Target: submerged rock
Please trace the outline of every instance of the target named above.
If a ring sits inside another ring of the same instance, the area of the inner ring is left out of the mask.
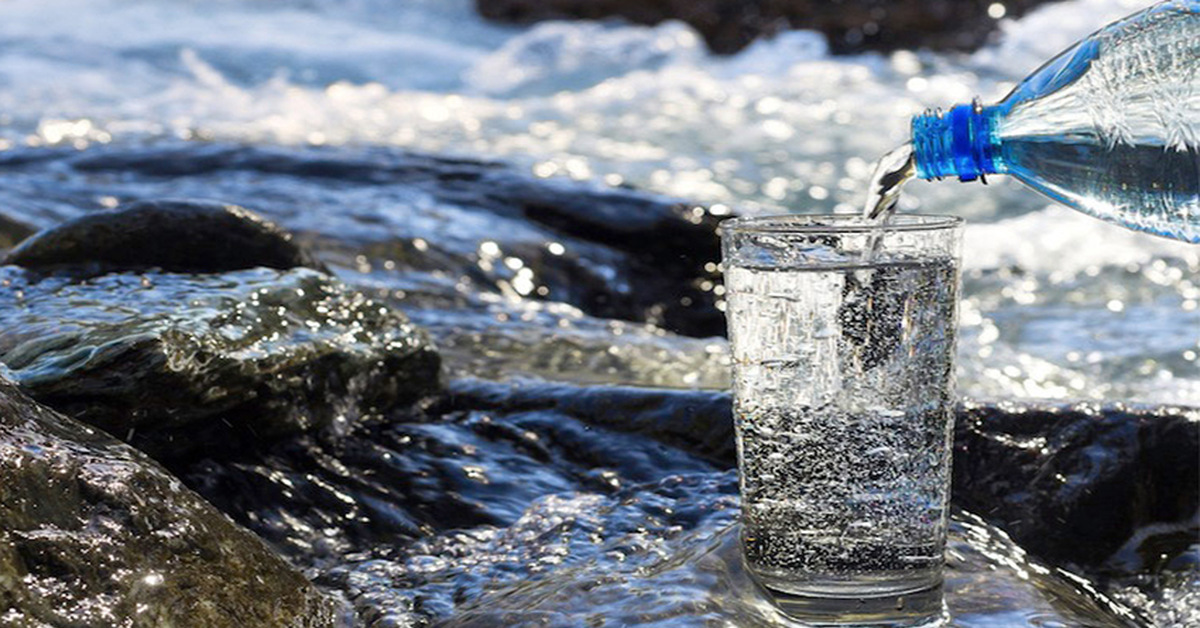
[[[106,270],[155,268],[177,272],[211,273],[260,267],[283,269],[302,267],[327,270],[293,241],[290,235],[243,207],[210,201],[180,200],[156,200],[131,203],[115,211],[90,213],[41,232],[25,240],[5,257],[4,263],[32,268],[96,263]]]
[[[271,551],[259,539],[237,526],[141,453],[100,432],[39,405],[17,390],[15,384],[0,378],[0,623],[11,626],[325,626],[334,625],[339,613],[337,605]]]
[[[725,54],[737,52],[756,39],[787,29],[819,30],[829,37],[832,49],[837,52],[926,48],[938,50],[971,50],[982,46],[996,26],[997,18],[991,15],[993,0],[588,0],[475,0],[482,16],[496,20],[521,23],[551,19],[601,19],[619,17],[641,24],[653,24],[672,19],[687,22],[704,36],[711,50]],[[1008,0],[1001,4],[1008,16],[1017,17],[1046,0]]]
[[[49,275],[10,266],[0,270],[0,358],[23,388],[43,403],[114,434],[165,461],[191,456],[228,454],[242,446],[260,446],[271,439],[379,413],[437,391],[439,362],[434,346],[403,315],[312,269],[273,270],[264,268],[203,275],[151,271],[97,276],[61,272]]]
[[[594,317],[569,304],[526,299],[475,291],[450,280],[425,273],[411,273],[404,277],[385,277],[375,273],[360,276],[344,272],[342,276],[373,297],[402,309],[435,340],[449,377],[495,380],[527,379],[566,380],[582,385],[616,384],[678,388],[724,389],[729,387],[730,366],[727,342],[721,338],[693,338],[672,333],[650,324]]]

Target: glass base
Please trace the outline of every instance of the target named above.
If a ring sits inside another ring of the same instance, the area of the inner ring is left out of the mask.
[[[774,603],[785,615],[807,626],[865,626],[883,628],[930,628],[943,625],[948,617],[944,603],[942,584],[940,577],[933,582],[909,583],[907,587],[900,587],[898,583],[890,583],[890,587],[877,588],[868,583],[837,582],[803,591],[797,586],[787,586],[787,592],[759,579],[759,584]]]

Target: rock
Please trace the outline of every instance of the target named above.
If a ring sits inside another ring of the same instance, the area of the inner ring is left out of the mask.
[[[532,502],[546,495],[581,490],[609,494],[629,484],[657,480],[668,469],[681,474],[713,471],[711,462],[622,429],[615,417],[644,410],[656,416],[674,415],[683,420],[687,406],[649,392],[641,401],[635,388],[624,392],[623,407],[591,408],[589,402],[538,402],[530,390],[525,403],[499,408],[500,392],[480,383],[453,384],[454,399],[391,421],[358,424],[345,435],[310,434],[280,442],[264,456],[201,461],[180,475],[191,487],[269,542],[299,566],[329,568],[351,557],[394,550],[417,538],[450,530],[511,525]],[[613,430],[590,421],[608,412]],[[478,399],[490,393],[494,401],[474,407],[466,398]]]
[[[0,214],[0,250],[9,249],[36,232],[34,228],[10,217]]]
[[[346,435],[306,435],[281,442],[264,457],[199,462],[183,475],[188,484],[288,556],[352,599],[364,624],[387,626],[432,619],[491,622],[495,608],[527,620],[543,610],[515,584],[557,573],[536,587],[553,601],[548,618],[578,615],[570,583],[588,581],[588,572],[613,574],[602,596],[650,614],[653,600],[636,591],[658,591],[675,577],[698,578],[690,560],[706,554],[705,541],[685,537],[706,520],[732,522],[733,479],[715,480],[734,465],[730,398],[726,393],[612,386],[596,387],[519,380],[502,383],[458,379],[448,384],[445,398],[414,414],[358,425]],[[1061,539],[1070,533],[1101,541],[1126,519],[1144,527],[1125,532],[1134,546],[1163,547],[1156,525],[1184,540],[1171,512],[1151,505],[1176,490],[1175,503],[1186,509],[1198,493],[1186,480],[1139,473],[1151,499],[1133,500],[1100,476],[1078,480],[1070,495],[1047,489],[1025,494],[1010,513],[1005,495],[1018,494],[1027,483],[1029,440],[1017,439],[1007,426],[1013,421],[1043,435],[1048,443],[1080,437],[1070,422],[1024,419],[1082,412],[1086,406],[1026,405],[966,406],[960,411],[954,501],[986,510],[991,521],[1025,534]],[[1064,566],[1074,562],[1051,550],[1032,559],[995,529],[960,513],[950,550],[957,592],[950,602],[964,625],[1032,609],[1070,625],[1117,625],[1146,608],[1157,616],[1170,616],[1138,601],[1163,594],[1153,586],[1139,591],[1128,607],[1053,573],[1038,560]],[[1095,460],[1122,459],[1141,447],[1144,458],[1163,453],[1163,471],[1174,462],[1172,449],[1197,451],[1187,438],[1167,446],[1159,439],[1101,438],[1097,449],[1063,450],[1054,465],[1086,466]],[[674,612],[728,597],[719,580],[687,581]],[[1090,512],[1092,530],[1062,529],[1057,513],[1078,519],[1075,496],[1086,494],[1111,512]],[[762,605],[751,602],[716,605],[733,623],[761,621]],[[1151,424],[1162,412],[1118,412],[1107,410],[1110,423]],[[685,559],[662,566],[664,581],[635,566],[662,553]],[[633,519],[593,521],[587,517],[612,507]],[[1194,589],[1182,585],[1165,594],[1184,600]],[[488,594],[491,605],[464,604]],[[1080,564],[1096,575],[1102,564]],[[619,551],[627,563],[609,562]],[[692,486],[663,494],[664,487]],[[1034,580],[1020,581],[1022,568]],[[1130,571],[1146,573],[1138,562]]]
[[[539,494],[567,490],[594,465],[608,469],[619,484],[648,477],[639,460],[655,451],[681,451],[719,467],[736,464],[728,393],[611,386],[592,387],[531,381],[499,383],[468,379],[449,382],[444,400],[428,408],[428,415],[391,427],[368,427],[337,443],[306,437],[274,451],[269,460],[230,472],[215,464],[189,476],[200,492],[222,504],[224,495],[260,495],[284,490],[269,485],[305,483],[299,472],[330,465],[322,490],[338,485],[343,495],[364,494],[359,477],[372,477],[383,481],[354,501],[400,504],[450,504],[417,507],[408,531],[508,522]],[[1002,406],[965,406],[958,412],[953,499],[1021,538],[1039,556],[1056,563],[1099,568],[1126,543],[1147,535],[1147,527],[1166,526],[1167,535],[1153,534],[1134,544],[1158,547],[1174,538],[1173,553],[1187,552],[1186,529],[1200,496],[1196,480],[1197,423],[1184,411],[1108,408],[1094,413],[1085,405],[1009,404]],[[457,470],[447,476],[435,458],[468,452],[464,465],[479,469],[483,488],[463,479]],[[531,468],[570,461],[569,468],[522,482],[510,469]],[[227,508],[235,517],[262,507],[245,501]],[[427,477],[427,488],[414,493],[404,476]],[[397,463],[388,460],[425,460],[396,477]],[[205,489],[203,477],[236,477],[229,486],[217,481]],[[1070,471],[1066,484],[1048,471],[1036,475],[1038,468]],[[329,515],[328,522],[371,509],[362,507]],[[271,475],[275,468],[294,474],[287,481]],[[1030,443],[1052,447],[1046,454],[1037,453]],[[1136,561],[1125,572],[1134,574],[1146,566]],[[254,489],[234,488],[246,482],[263,485]],[[304,520],[305,505],[291,515]],[[1137,486],[1144,493],[1136,500],[1131,493]],[[308,527],[320,530],[324,524],[313,520]],[[1128,562],[1132,549],[1119,554]]]
[[[337,605],[249,533],[241,529],[141,453],[96,430],[42,407],[17,390],[16,385],[0,377],[0,595],[1,621],[8,626],[225,626],[240,625],[313,627],[334,625],[339,613]]]
[[[972,50],[984,44],[998,21],[990,15],[992,0],[710,0],[476,0],[477,9],[486,18],[507,22],[525,23],[550,19],[601,19],[618,17],[640,24],[654,24],[671,19],[684,21],[699,31],[714,52],[725,54],[737,52],[756,39],[787,29],[817,30],[827,34],[834,52],[846,53],[862,51],[926,48],[938,50]],[[1020,16],[1045,0],[1008,0],[1002,4],[1010,17]]]
[[[281,269],[304,267],[325,271],[324,267],[293,242],[290,235],[247,209],[238,206],[209,201],[181,200],[157,200],[132,203],[114,211],[90,213],[41,232],[24,241],[6,256],[4,263],[31,268],[98,263],[106,270],[159,268],[165,271],[207,273],[262,267]]]
[[[1200,418],[1200,409],[1177,407],[1144,407],[1082,403],[1070,407],[1026,404],[966,405],[960,413],[957,428],[953,476],[956,501],[1007,530],[1017,542],[1039,556],[1058,563],[1072,563],[1094,568],[1105,567],[1134,572],[1188,553],[1200,530]],[[1154,548],[1147,560],[1136,558],[1140,547]],[[1148,534],[1156,526],[1162,534]]]
[[[172,464],[193,455],[219,456],[243,447],[259,447],[273,438],[335,424],[340,426],[417,400],[438,389],[439,359],[423,332],[398,313],[309,268],[278,270],[262,268],[203,275],[152,272],[77,276],[65,271],[49,275],[10,266],[0,268],[0,358],[21,386],[38,400],[80,420],[99,427]]]
[[[1180,407],[1128,407],[1123,405],[1010,403],[996,405],[966,404],[959,409],[956,423],[953,500],[1009,532],[1020,545],[1052,563],[1077,565],[1095,571],[1133,574],[1189,554],[1200,527],[1196,517],[1200,502],[1200,410]],[[495,410],[553,409],[611,430],[637,433],[680,448],[718,464],[735,465],[730,397],[725,393],[618,387],[589,387],[533,382],[500,384],[461,379],[449,385],[450,407]]]
[[[631,276],[629,297],[617,300],[601,295],[562,299],[596,316],[649,322],[675,332],[693,336],[724,335],[724,315],[716,308],[711,286],[720,276],[704,267],[720,260],[720,239],[715,229],[720,220],[704,208],[631,190],[590,186],[556,180],[537,181],[503,172],[491,178],[493,198],[508,206],[519,207],[523,216],[562,234],[596,243],[621,252],[628,258]]]
[[[590,424],[616,431],[640,434],[679,448],[712,461],[727,464],[735,460],[736,451],[732,428],[730,397],[724,392],[669,390],[616,386],[588,387],[538,382],[499,384],[476,380],[457,380],[450,385],[448,407],[458,409],[499,410],[507,412],[546,410],[570,415]]]
[[[37,190],[39,194],[17,199],[0,212],[30,225],[51,225],[89,213],[99,197],[127,201],[185,196],[243,199],[248,189],[257,191],[252,204],[256,212],[284,228],[350,282],[389,285],[423,275],[471,290],[524,299],[568,303],[593,316],[648,323],[686,335],[705,337],[723,334],[725,318],[715,306],[716,266],[720,256],[716,216],[700,206],[633,190],[559,179],[542,179],[493,162],[444,158],[389,149],[257,148],[216,143],[94,148],[83,153],[14,149],[0,165],[18,190]],[[54,176],[57,198],[47,198],[35,183]]]

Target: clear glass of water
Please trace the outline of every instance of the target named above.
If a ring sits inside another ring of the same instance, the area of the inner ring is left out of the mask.
[[[885,224],[853,215],[796,216],[731,219],[721,225],[729,334],[733,353],[734,401],[742,501],[742,542],[747,568],[789,615],[813,625],[921,626],[938,624],[943,614],[941,587],[947,519],[953,412],[961,221],[955,217],[900,215]]]

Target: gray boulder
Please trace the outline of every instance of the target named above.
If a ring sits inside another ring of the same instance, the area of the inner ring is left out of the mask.
[[[338,605],[273,553],[259,539],[239,527],[141,453],[104,434],[37,404],[19,391],[13,383],[0,376],[0,609],[4,609],[0,622],[9,626],[331,626],[338,620]]]

